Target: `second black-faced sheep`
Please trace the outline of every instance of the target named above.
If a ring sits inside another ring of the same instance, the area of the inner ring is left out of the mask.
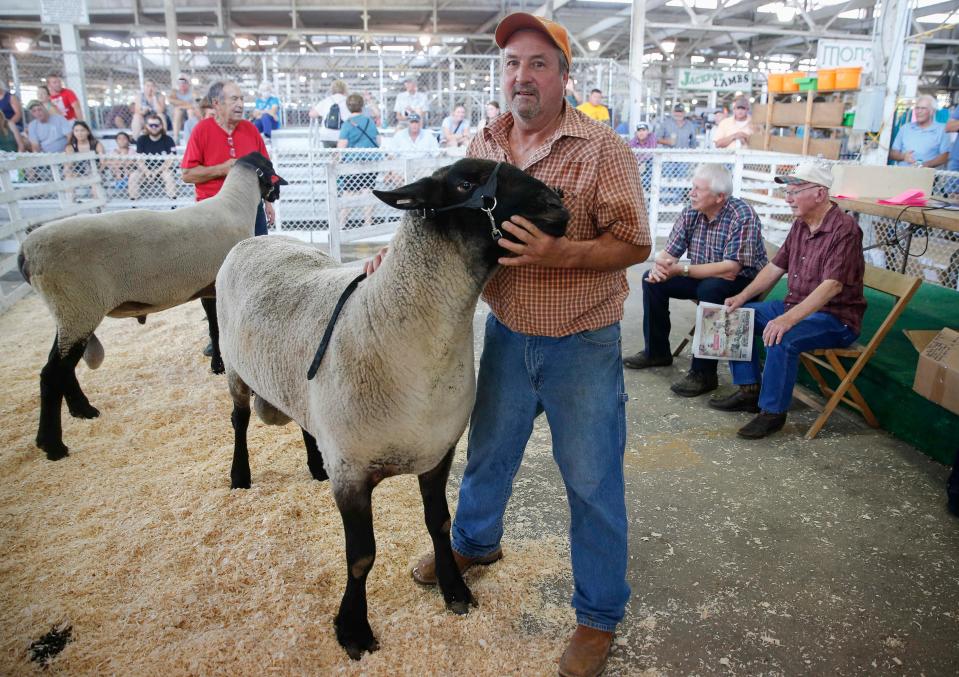
[[[223,355],[234,406],[235,449],[231,474],[232,488],[251,486],[247,442],[251,392],[256,394],[256,412],[267,424],[294,421],[301,427],[313,478],[329,480],[345,527],[348,581],[335,622],[337,639],[353,659],[378,647],[367,617],[366,579],[375,559],[371,491],[384,478],[400,474],[418,474],[427,527],[435,549],[437,578],[448,608],[462,614],[475,602],[454,563],[449,534],[450,520],[445,491],[455,445],[466,428],[475,393],[473,319],[479,294],[506,250],[498,246],[499,224],[515,215],[525,216],[550,236],[563,236],[569,216],[556,192],[512,165],[467,158],[394,192],[374,191],[381,200],[408,212],[394,238],[390,254],[375,275],[363,281],[344,306],[314,380],[306,375],[341,292],[356,275],[358,269],[345,267],[311,246],[284,237],[243,241],[230,252],[217,278],[219,322]]]
[[[257,152],[236,161],[217,196],[191,206],[164,212],[133,210],[73,217],[49,223],[33,231],[22,243],[18,259],[21,274],[41,297],[55,319],[57,332],[47,362],[40,374],[41,397],[37,444],[52,461],[69,455],[62,440],[61,409],[64,398],[72,417],[93,418],[100,414],[83,393],[74,371],[81,357],[94,369],[102,361],[103,349],[94,332],[104,317],[136,317],[142,321],[148,315],[201,297],[210,322],[210,332],[214,350],[210,368],[217,373],[223,373],[215,322],[214,281],[222,261],[237,242],[253,236],[256,211],[261,199],[276,200],[285,181],[275,174],[272,163]]]

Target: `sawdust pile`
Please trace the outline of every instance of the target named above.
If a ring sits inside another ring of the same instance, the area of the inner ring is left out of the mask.
[[[230,492],[228,483],[233,440],[225,378],[212,375],[202,352],[207,327],[198,302],[150,317],[144,327],[131,320],[106,320],[97,332],[107,352],[103,367],[92,373],[81,363],[77,374],[91,402],[101,410],[101,418],[85,422],[64,415],[64,439],[72,455],[53,464],[34,446],[39,400],[38,375],[53,338],[53,323],[37,296],[30,296],[0,318],[0,361],[5,379],[0,401],[0,516],[0,674],[40,674],[41,668],[30,661],[30,645],[54,626],[72,626],[72,638],[47,668],[62,674],[459,674],[555,674],[557,658],[575,621],[567,603],[542,594],[543,580],[569,577],[567,549],[561,539],[528,539],[506,543],[507,558],[490,568],[468,573],[467,580],[481,605],[465,618],[447,612],[438,591],[419,588],[409,577],[409,568],[430,545],[415,477],[388,479],[373,492],[378,556],[369,580],[370,621],[382,649],[351,662],[335,640],[332,624],[346,580],[342,528],[328,485],[311,480],[298,427],[269,428],[254,420],[249,433],[253,489]]]

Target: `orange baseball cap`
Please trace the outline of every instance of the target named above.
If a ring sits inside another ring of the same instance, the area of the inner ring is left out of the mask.
[[[571,51],[568,33],[564,27],[554,21],[527,13],[518,12],[506,16],[498,25],[495,32],[495,41],[498,47],[504,48],[508,40],[516,31],[526,29],[538,31],[544,34],[564,53],[568,64],[572,63]]]

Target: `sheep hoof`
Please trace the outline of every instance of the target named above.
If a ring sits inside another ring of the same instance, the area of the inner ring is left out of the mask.
[[[468,589],[466,589],[466,599],[454,599],[446,601],[446,606],[448,610],[457,615],[464,615],[468,614],[471,607],[477,607],[478,603],[477,602]]]
[[[211,369],[212,373],[217,374],[221,374],[225,373],[225,367],[222,358],[218,355],[211,358]]]
[[[239,479],[235,479],[231,480],[231,489],[251,489],[251,478],[246,478],[245,480]]]
[[[68,410],[72,417],[84,419],[91,419],[99,417],[100,413],[99,410],[87,402],[83,403],[71,404],[68,400]]]
[[[60,441],[47,442],[38,437],[36,441],[36,446],[45,451],[48,460],[53,461],[59,460],[68,456],[69,455],[68,448]]]
[[[356,627],[345,627],[338,616],[335,625],[337,640],[352,660],[360,660],[364,652],[373,653],[379,649],[379,644],[366,620],[353,624]]]

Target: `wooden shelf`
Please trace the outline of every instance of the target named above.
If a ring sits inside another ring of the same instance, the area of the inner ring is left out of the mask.
[[[812,138],[812,129],[849,129],[841,124],[844,112],[844,102],[835,98],[831,101],[815,102],[813,97],[823,94],[835,94],[857,90],[807,90],[809,91],[774,93],[766,104],[756,104],[753,119],[760,130],[750,137],[748,145],[753,148],[808,155],[819,155],[831,159],[838,159],[841,146],[841,140]],[[806,129],[803,136],[779,136],[771,134],[774,128]],[[776,101],[776,97],[791,97],[799,95],[800,101]]]

